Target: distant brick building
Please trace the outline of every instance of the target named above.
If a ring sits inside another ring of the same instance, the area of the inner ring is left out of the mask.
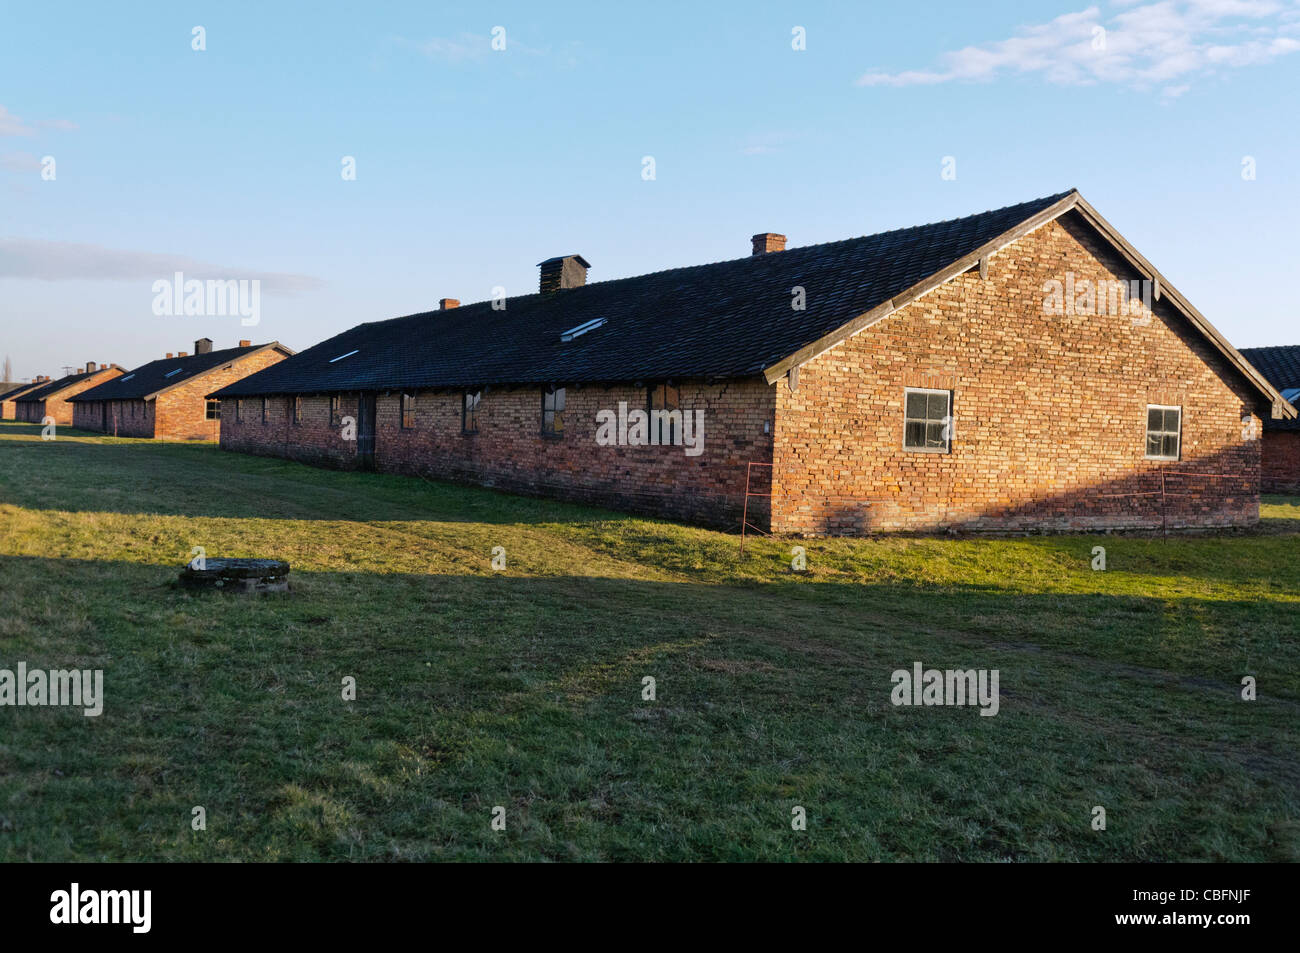
[[[1261,490],[1270,493],[1300,494],[1300,419],[1265,419],[1263,425]],[[1292,345],[1244,349],[1240,352],[1294,405],[1300,406],[1300,345]]]
[[[18,398],[49,383],[49,377],[39,375],[29,382],[9,385],[4,391],[0,392],[0,419],[16,420],[17,402]]]
[[[24,392],[15,399],[16,419],[33,423],[42,423],[48,416],[59,426],[73,426],[73,407],[71,400],[80,393],[122,374],[124,369],[115,364],[98,365],[94,362],[89,362],[75,373]]]
[[[73,421],[75,427],[122,436],[174,440],[218,440],[221,427],[221,401],[208,398],[208,393],[278,363],[295,352],[275,342],[259,345],[243,340],[234,348],[213,351],[210,338],[195,341],[195,353],[180,352],[138,367],[100,386],[81,392],[74,400],[75,411]]]
[[[587,285],[587,261],[575,254],[542,262],[540,293],[461,307],[445,298],[440,310],[359,326],[214,394],[237,408],[222,428],[221,447],[336,466],[413,473],[735,527],[743,514],[761,530],[810,535],[942,529],[1012,531],[1249,525],[1258,519],[1259,420],[1295,416],[1296,410],[1135,250],[1075,191],[963,219],[787,251],[781,234],[757,234],[748,258]]]

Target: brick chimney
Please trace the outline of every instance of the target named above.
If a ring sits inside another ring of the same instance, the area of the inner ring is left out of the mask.
[[[201,339],[196,340],[194,344],[194,351],[195,355],[206,354],[211,352],[213,343],[210,338],[205,337]]]
[[[183,358],[188,356],[188,352],[182,351],[177,351],[177,358]]]
[[[242,348],[246,348],[251,346],[251,340],[240,340],[238,343],[238,347]]]
[[[585,285],[587,271],[591,265],[581,256],[577,254],[550,258],[540,263],[540,290],[544,295],[563,289],[573,288]]]
[[[174,355],[173,354],[172,352],[166,352],[165,357],[167,359],[172,359]]]
[[[86,367],[86,371],[92,373],[96,371],[96,362],[87,362]]]
[[[752,255],[757,256],[772,252],[784,251],[787,239],[783,234],[767,232],[753,235],[751,239],[752,243]]]
[[[459,299],[447,298],[443,298],[439,300],[439,310],[445,311],[459,307],[460,303]]]

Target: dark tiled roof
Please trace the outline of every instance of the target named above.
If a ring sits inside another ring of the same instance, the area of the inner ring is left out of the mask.
[[[505,309],[495,311],[489,301],[360,325],[223,389],[217,396],[418,388],[476,388],[483,385],[601,382],[751,376],[907,289],[1071,194],[1067,192],[956,220],[721,262],[584,285],[547,295],[534,294],[507,299]],[[563,343],[561,333],[602,317],[604,326]],[[806,290],[806,311],[792,310],[792,289],[798,285]]]
[[[1300,388],[1300,345],[1241,348],[1239,352],[1281,392],[1294,388]],[[1290,420],[1279,420],[1265,419],[1265,429],[1300,431],[1300,419]],[[1290,401],[1300,409],[1300,395]]]
[[[17,402],[41,401],[56,394],[64,389],[102,372],[109,368],[99,368],[95,371],[73,374],[50,382],[46,385],[17,398]],[[111,365],[108,367],[117,367],[117,365]]]
[[[133,399],[140,399],[214,369],[268,345],[252,345],[190,355],[182,358],[165,358],[148,363],[71,398],[73,402]]]
[[[24,383],[8,383],[0,388],[0,400],[8,399],[12,395],[16,394],[22,391],[37,386],[32,382]]]

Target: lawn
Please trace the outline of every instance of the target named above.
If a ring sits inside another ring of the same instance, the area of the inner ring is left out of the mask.
[[[332,472],[195,445],[160,444],[66,432],[42,442],[38,426],[0,423],[0,667],[104,669],[104,714],[92,719],[69,707],[0,707],[0,860],[1300,860],[1300,498],[1266,499],[1259,530],[1211,537],[1076,536],[749,541],[742,559],[736,535],[404,477]],[[995,718],[970,707],[893,707],[890,674],[919,662],[930,668],[998,669],[1002,702]],[[256,597],[183,591],[174,580],[196,545],[210,556],[275,556],[292,562],[291,593]],[[807,549],[807,573],[790,570],[793,545]],[[1258,700],[1241,700],[1241,679],[1257,678]],[[1096,545],[1106,547],[1106,571],[1090,568]],[[356,701],[342,699],[343,678],[356,678]],[[206,830],[191,829],[193,807],[205,808]],[[792,830],[794,807],[806,809],[807,830]],[[1105,807],[1106,830],[1093,830],[1093,807]],[[642,699],[643,677],[655,678],[656,700]],[[505,548],[506,569],[492,569],[493,547]],[[492,828],[495,807],[504,807],[505,830]]]

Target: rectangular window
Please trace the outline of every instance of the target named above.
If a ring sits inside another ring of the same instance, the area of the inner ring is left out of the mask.
[[[904,450],[912,451],[949,453],[952,431],[951,402],[951,391],[913,388],[905,388]]]
[[[292,418],[294,425],[301,425],[302,421],[302,398],[298,396],[291,398],[292,406]]]
[[[243,406],[244,400],[241,398],[236,398],[236,422],[243,422]]]
[[[1181,407],[1147,405],[1146,459],[1178,460],[1180,456]]]
[[[206,419],[211,420],[220,420],[220,399],[206,399]]]
[[[415,425],[415,396],[411,394],[401,394],[401,429],[414,429]]]
[[[462,432],[466,434],[473,434],[478,432],[478,412],[481,401],[481,392],[471,393],[466,392],[463,396]]]
[[[542,398],[542,435],[562,435],[564,430],[564,414],[566,399],[565,388],[561,387],[548,392],[543,391]]]
[[[134,419],[136,416],[137,406],[137,402],[133,400],[131,403],[131,417]]]
[[[648,390],[648,404],[650,427],[650,439],[652,444],[667,445],[676,445],[682,440],[680,401],[680,391],[678,387],[668,384],[652,385]]]
[[[330,419],[330,423],[332,427],[341,425],[341,409],[339,396],[331,396],[329,399]]]
[[[261,414],[262,422],[264,425],[268,423],[269,417],[269,398],[263,397],[261,400]]]

